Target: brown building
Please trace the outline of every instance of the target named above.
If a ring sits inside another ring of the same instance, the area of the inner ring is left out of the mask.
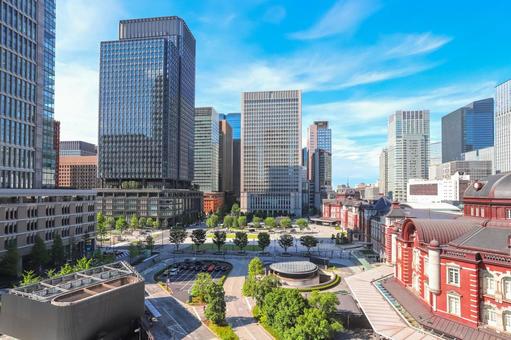
[[[58,186],[62,188],[87,189],[92,189],[98,187],[97,172],[97,156],[59,156],[59,171]]]
[[[232,129],[227,120],[219,120],[219,132],[220,136],[219,141],[219,191],[226,192],[233,192],[233,146]]]
[[[53,143],[56,157],[55,158],[56,163],[55,166],[55,186],[58,187],[59,169],[59,163],[60,143],[60,121],[53,120],[53,124],[54,134]]]
[[[225,194],[222,192],[207,192],[205,193],[204,194],[204,212],[205,214],[209,214],[216,213],[219,209],[223,207],[225,200]]]

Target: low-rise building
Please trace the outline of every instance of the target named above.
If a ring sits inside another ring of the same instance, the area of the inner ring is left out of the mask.
[[[58,186],[62,188],[85,189],[90,189],[97,188],[99,184],[97,176],[97,156],[59,156]]]
[[[470,183],[470,176],[464,174],[456,173],[447,179],[434,179],[430,180],[422,179],[409,179],[407,186],[407,202],[437,203],[444,202],[452,202],[457,204],[463,199],[463,194],[469,185]]]
[[[488,160],[474,160],[468,161],[452,161],[433,166],[430,167],[430,179],[450,179],[454,174],[458,173],[470,176],[471,180],[484,179],[492,174],[492,162]]]
[[[205,193],[204,194],[204,207],[203,211],[205,215],[216,213],[218,210],[222,208],[225,203],[225,193],[223,192],[207,192]]]

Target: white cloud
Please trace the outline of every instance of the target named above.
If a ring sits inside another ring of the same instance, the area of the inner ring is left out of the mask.
[[[432,52],[442,47],[453,39],[449,37],[443,36],[436,36],[429,32],[420,34],[395,35],[387,38],[387,45],[395,45],[384,53],[388,57],[404,57]]]
[[[376,0],[338,0],[334,5],[317,23],[307,30],[290,34],[289,37],[293,39],[302,40],[306,40],[322,38],[328,36],[349,32],[354,30],[367,18],[378,10],[380,6]]]

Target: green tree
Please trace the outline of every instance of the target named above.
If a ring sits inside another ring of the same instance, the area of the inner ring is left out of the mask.
[[[58,276],[61,276],[70,274],[74,272],[74,268],[68,263],[65,263],[60,269]]]
[[[261,307],[265,298],[267,294],[271,292],[276,288],[280,286],[280,282],[276,276],[273,275],[263,276],[263,278],[257,282],[254,288],[254,293],[253,295],[256,300],[257,306]]]
[[[151,253],[152,255],[155,243],[155,242],[152,236],[150,235],[149,234],[146,238],[145,243],[146,241],[146,248],[150,251],[150,255]]]
[[[136,215],[132,215],[130,219],[129,227],[132,232],[138,229],[139,227],[138,219]]]
[[[213,243],[217,246],[218,250],[219,253],[221,249],[222,248],[226,241],[226,233],[223,231],[218,231],[218,230],[214,232]]]
[[[211,321],[216,324],[223,325],[225,322],[226,305],[225,300],[225,294],[223,286],[215,283],[212,284],[207,287],[206,301],[207,305],[205,311],[205,316]]]
[[[113,230],[115,227],[115,221],[114,217],[110,216],[108,217],[107,217],[105,222],[105,226],[107,229],[108,230]]]
[[[257,276],[261,276],[265,274],[265,269],[263,261],[258,257],[254,257],[249,263],[248,268],[248,276],[251,277],[256,278]]]
[[[47,277],[52,279],[58,277],[59,275],[59,273],[55,271],[57,270],[55,268],[51,268],[53,269],[50,269],[46,271],[46,275]]]
[[[85,257],[81,257],[83,258],[78,259],[73,267],[74,271],[83,271],[89,269],[90,269],[92,260],[92,258],[88,259]]]
[[[285,331],[295,326],[298,317],[303,314],[307,306],[307,302],[299,292],[300,291],[294,289],[276,288],[266,295],[261,310],[263,322],[267,323],[282,336],[285,332]]]
[[[284,218],[280,219],[280,223],[279,223],[282,228],[286,229],[290,227],[291,227],[292,223],[291,219],[288,217],[282,217]]]
[[[269,246],[271,242],[269,233],[265,232],[260,232],[258,235],[258,245],[262,252],[264,252],[265,248]]]
[[[283,248],[285,253],[287,252],[287,249],[293,245],[293,239],[292,235],[288,234],[284,234],[282,235],[281,235],[278,241],[279,245],[279,246]]]
[[[3,257],[0,262],[0,274],[10,277],[18,277],[18,268],[20,259],[19,254],[17,250],[17,246],[16,242],[7,242],[6,254]]]
[[[252,221],[254,228],[260,228],[261,226],[261,218],[257,216],[254,216],[252,220]]]
[[[139,227],[143,229],[145,229],[147,226],[147,221],[146,217],[140,217],[138,223]]]
[[[231,208],[231,213],[232,215],[238,217],[240,213],[240,209],[239,204],[235,203],[234,203]]]
[[[329,321],[325,313],[318,309],[314,308],[306,308],[303,312],[303,314],[298,316],[294,327],[284,330],[283,337],[285,340],[306,339],[316,340],[331,339],[336,331],[340,331],[342,328],[341,324],[336,321]]]
[[[215,214],[212,214],[206,221],[206,223],[209,228],[216,228],[218,226],[219,220],[219,216]]]
[[[133,261],[140,253],[139,254],[139,249],[135,243],[133,242],[131,242],[128,247],[129,257],[130,255],[130,261]]]
[[[238,218],[234,216],[233,217],[232,224],[232,228],[234,229],[238,229],[239,227]]]
[[[337,296],[333,293],[327,292],[322,293],[316,290],[315,290],[309,295],[308,299],[310,306],[318,309],[325,313],[329,318],[333,317],[337,310],[337,306],[339,303]]]
[[[308,227],[308,220],[304,218],[301,218],[297,220],[296,223],[298,226],[300,230],[302,230]]]
[[[198,251],[201,245],[205,243],[206,239],[206,230],[202,229],[196,229],[192,231],[191,237],[192,241],[196,246],[196,250]]]
[[[104,237],[106,236],[107,232],[107,227],[106,223],[98,223],[97,226],[97,233],[100,243],[100,244],[102,248]]]
[[[174,227],[169,230],[169,241],[174,244],[175,244],[176,251],[179,251],[179,247],[186,239],[188,235],[185,229],[181,227]]]
[[[62,239],[59,233],[56,233],[53,242],[51,249],[51,261],[54,267],[59,267],[64,263],[66,259],[65,252]]]
[[[240,228],[242,228],[246,227],[247,223],[247,217],[245,216],[239,216],[238,219],[238,224]]]
[[[240,250],[241,252],[248,244],[248,240],[247,233],[245,232],[236,232],[235,235],[235,237],[233,241],[234,243]]]
[[[21,287],[31,285],[37,283],[42,279],[34,273],[35,272],[31,270],[23,272],[22,275],[22,279],[19,284]]]
[[[234,217],[230,215],[226,215],[224,218],[223,223],[224,227],[229,229],[230,228],[232,227],[233,223],[233,221]]]
[[[118,217],[115,223],[115,229],[120,233],[122,233],[125,229],[127,225],[127,224],[126,220],[124,216],[119,216],[121,217]]]
[[[153,223],[152,226],[155,229],[160,229],[161,225],[161,223],[159,219],[157,218],[156,218]]]
[[[104,224],[105,224],[105,218],[102,212],[98,212],[96,215],[96,221],[99,228],[99,225]]]
[[[307,248],[308,253],[310,254],[310,249],[317,246],[318,242],[318,239],[315,237],[310,235],[307,235],[300,237],[300,243]]]
[[[209,285],[210,287],[214,283],[209,273],[198,273],[195,281],[193,286],[191,290],[191,295],[198,298],[199,299],[204,302],[206,301],[206,296],[209,290]]]
[[[154,224],[154,219],[151,217],[150,217],[146,219],[146,228],[152,228]]]
[[[31,253],[30,257],[33,268],[37,270],[38,272],[42,272],[43,268],[47,265],[50,260],[50,255],[46,247],[45,243],[39,235],[35,235],[35,242],[33,247]]]
[[[276,222],[275,218],[271,217],[267,217],[266,219],[265,217],[264,223],[266,227],[266,228],[271,229],[275,228],[276,224]]]

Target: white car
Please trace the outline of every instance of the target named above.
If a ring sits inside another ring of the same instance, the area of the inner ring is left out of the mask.
[[[179,270],[178,268],[172,268],[169,273],[169,276],[176,276],[178,274]]]

